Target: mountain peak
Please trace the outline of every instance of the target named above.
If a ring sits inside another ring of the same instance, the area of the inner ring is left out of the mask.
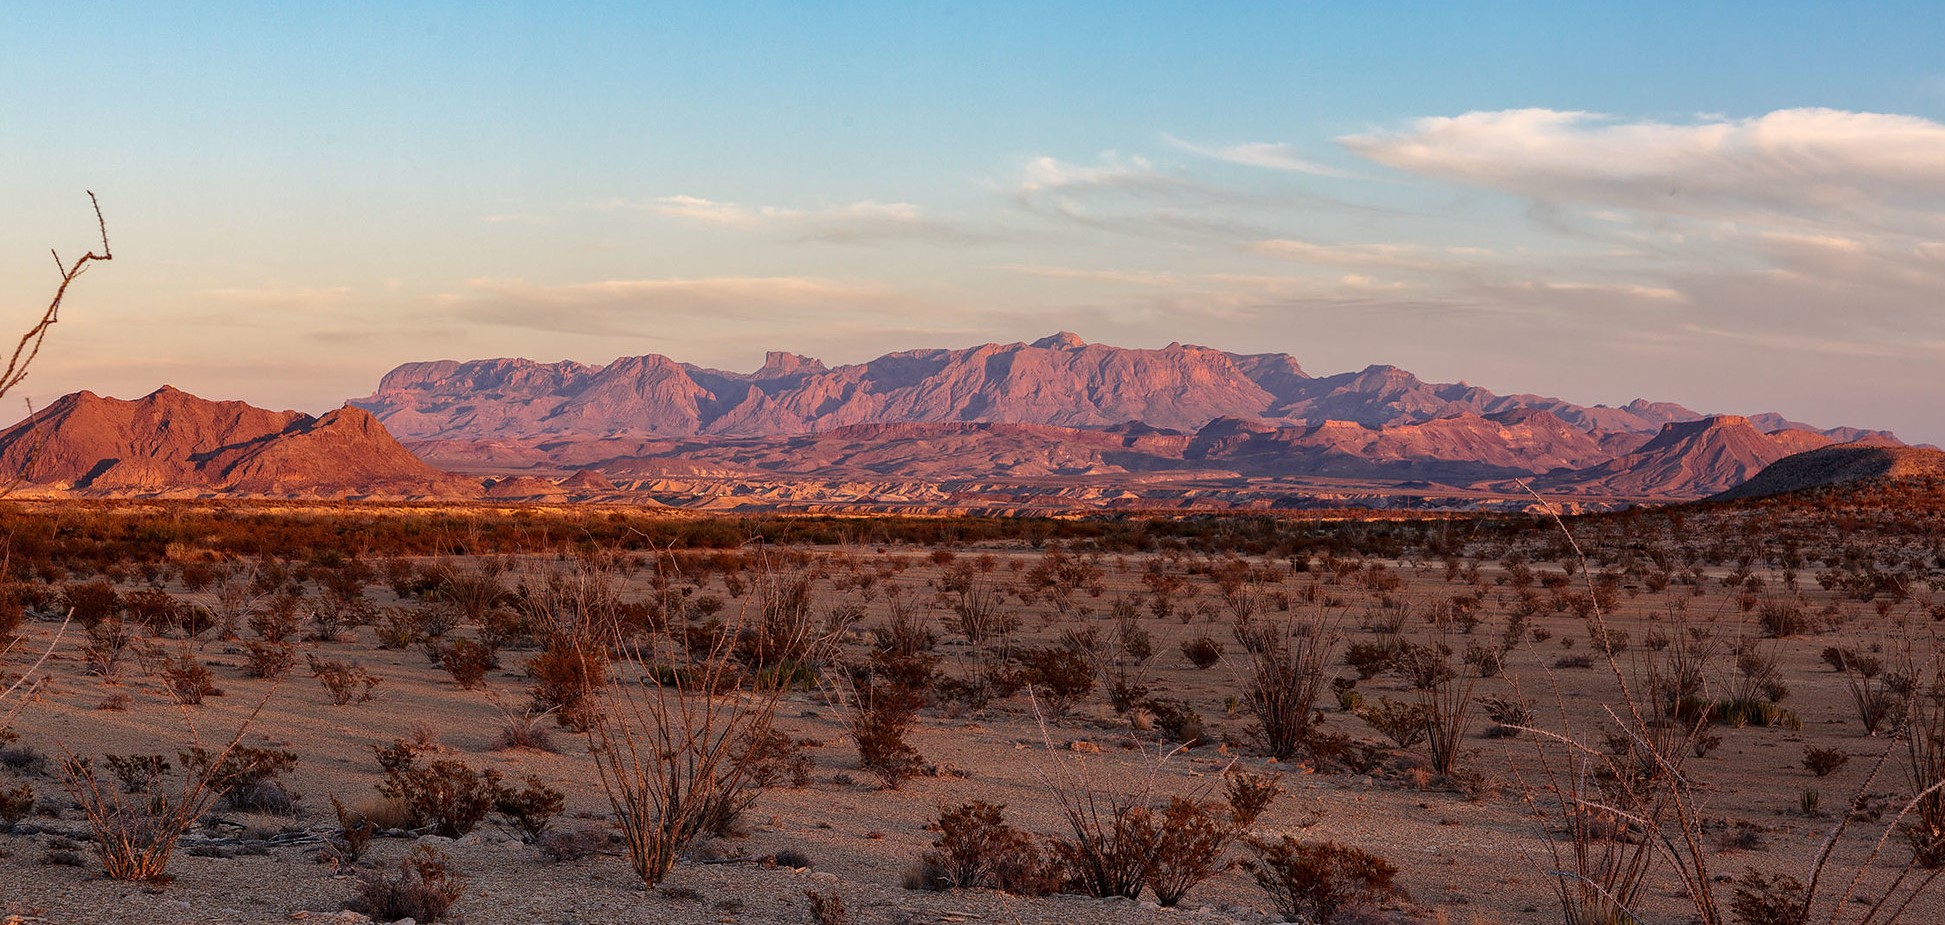
[[[1074,350],[1088,346],[1087,342],[1074,333],[1066,331],[1062,331],[1032,342],[1031,346],[1036,348],[1066,350]]]
[[[756,372],[755,376],[760,379],[771,379],[803,374],[808,374],[825,372],[827,368],[821,360],[786,351],[770,351],[766,353],[764,366]]]

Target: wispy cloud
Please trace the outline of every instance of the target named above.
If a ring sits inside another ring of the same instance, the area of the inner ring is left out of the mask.
[[[1078,268],[1042,265],[1008,265],[1004,269],[1024,275],[1042,278],[1076,280],[1150,287],[1163,287],[1180,285],[1184,278],[1178,273],[1152,271]]]
[[[469,281],[463,291],[438,295],[434,303],[468,320],[544,331],[585,334],[640,334],[671,322],[692,326],[702,320],[718,323],[774,320],[803,321],[883,314],[916,307],[916,303],[877,286],[808,277],[723,277],[613,280],[553,285],[533,283],[521,278],[482,278]]]
[[[1349,177],[1345,171],[1319,163],[1303,156],[1299,148],[1293,144],[1257,142],[1218,147],[1199,144],[1170,135],[1163,135],[1164,139],[1173,146],[1200,156],[1224,162],[1273,170],[1294,172],[1329,177]]]
[[[766,233],[793,240],[833,243],[856,243],[904,241],[974,243],[992,239],[995,234],[966,224],[938,219],[913,203],[866,200],[839,206],[805,209],[771,206],[750,206],[689,195],[676,195],[653,199],[645,203],[623,200],[610,201],[606,207],[636,210],[713,227]]]
[[[1450,269],[1455,263],[1450,259],[1440,259],[1429,256],[1423,248],[1409,244],[1328,245],[1293,239],[1268,239],[1251,244],[1249,249],[1257,253],[1307,264],[1342,267],[1375,267],[1420,270]]]

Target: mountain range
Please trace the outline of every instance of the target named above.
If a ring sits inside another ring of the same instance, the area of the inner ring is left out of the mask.
[[[591,468],[615,477],[911,479],[955,483],[1028,479],[1151,483],[1163,477],[1285,481],[1346,480],[1493,492],[1514,492],[1520,479],[1560,494],[1634,500],[1692,499],[1725,489],[1789,454],[1839,441],[1897,442],[1889,432],[1801,424],[1774,413],[1746,417],[1706,415],[1677,404],[1637,400],[1615,408],[1531,394],[1501,395],[1467,383],[1432,383],[1391,365],[1316,377],[1286,354],[1237,354],[1191,345],[1130,349],[1094,344],[1064,332],[1032,342],[904,351],[837,368],[795,353],[771,352],[762,367],[748,374],[701,367],[657,355],[624,357],[602,366],[506,358],[404,364],[384,376],[374,394],[351,402],[372,412],[417,453],[443,467],[511,473],[562,473]]]
[[[1536,394],[1501,395],[1466,383],[1431,383],[1390,365],[1315,377],[1285,354],[1236,354],[1190,345],[1129,349],[1093,344],[1063,332],[1034,342],[906,351],[836,368],[793,353],[772,352],[754,373],[708,369],[657,355],[624,357],[602,366],[508,358],[407,363],[384,375],[375,392],[321,417],[201,400],[167,387],[132,403],[76,392],[0,434],[0,468],[46,490],[98,494],[226,493],[274,496],[466,497],[653,502],[697,507],[1068,508],[1259,508],[1364,505],[1456,507],[1527,503],[1527,488],[1597,506],[1700,498],[1739,485],[1781,458],[1832,444],[1898,446],[1889,432],[1801,424],[1778,415],[1706,415],[1666,401],[1586,406]]]

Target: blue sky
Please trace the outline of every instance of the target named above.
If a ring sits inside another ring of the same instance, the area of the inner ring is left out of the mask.
[[[802,5],[150,4],[123,10],[17,3],[0,10],[0,301],[25,320],[47,296],[50,245],[73,255],[91,243],[84,188],[101,194],[118,258],[83,281],[26,391],[39,403],[76,388],[132,397],[166,382],[205,396],[317,411],[369,391],[381,373],[404,360],[512,355],[597,362],[650,351],[726,368],[755,368],[764,349],[792,349],[845,363],[901,348],[1031,339],[1061,328],[1127,347],[1189,341],[1235,350],[1291,352],[1316,373],[1394,362],[1429,377],[1615,404],[1643,395],[1701,407],[1897,429],[1914,439],[1945,440],[1938,368],[1945,355],[1945,69],[1936,52],[1945,4],[1708,4],[806,4]]]

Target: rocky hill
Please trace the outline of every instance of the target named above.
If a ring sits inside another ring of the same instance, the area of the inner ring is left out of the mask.
[[[400,445],[370,413],[350,406],[316,417],[293,411],[270,411],[233,401],[208,401],[167,386],[134,401],[105,398],[86,391],[69,394],[0,434],[0,472],[26,493],[55,492],[102,496],[176,496],[206,494],[316,498],[331,497],[443,498],[476,495],[479,483],[432,468]]]
[[[1913,447],[1847,444],[1818,448],[1779,459],[1748,480],[1714,496],[1711,500],[1731,500],[1772,496],[1829,487],[1880,481],[1931,479],[1945,479],[1945,451]]]

